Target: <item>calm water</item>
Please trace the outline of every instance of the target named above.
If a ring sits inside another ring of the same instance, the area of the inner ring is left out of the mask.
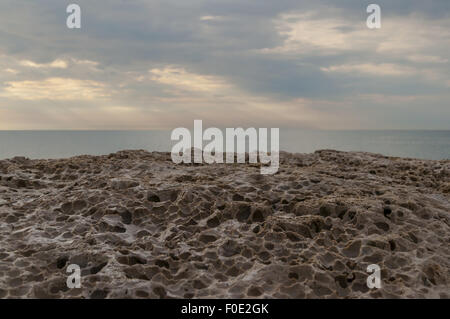
[[[170,131],[0,131],[0,159],[10,158],[16,156],[25,156],[31,158],[61,158],[84,154],[96,155],[107,154],[125,149],[145,149],[149,151],[169,151],[175,142],[170,141]],[[347,151],[364,151],[393,156],[429,159],[450,159],[450,130],[444,131],[315,131],[293,130],[280,130],[280,149],[291,152],[309,153],[319,149],[333,149]]]

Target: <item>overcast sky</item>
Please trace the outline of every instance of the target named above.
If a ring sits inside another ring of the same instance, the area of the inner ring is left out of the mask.
[[[171,129],[182,126],[192,127],[194,119],[202,119],[206,127],[282,127],[336,129],[450,129],[450,0],[375,0],[371,1],[351,0],[279,0],[275,1],[245,0],[110,0],[106,1],[78,0],[0,0],[0,129]],[[66,6],[76,2],[82,9],[82,29],[67,29]],[[382,29],[368,29],[366,7],[371,3],[380,4],[382,11]]]

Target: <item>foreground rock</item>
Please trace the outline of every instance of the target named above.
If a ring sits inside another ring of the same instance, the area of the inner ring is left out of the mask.
[[[280,171],[274,176],[261,176],[257,165],[176,165],[171,162],[169,154],[140,151],[123,151],[107,156],[83,156],[59,160],[31,160],[20,158],[0,161],[0,298],[24,297],[43,298],[168,298],[172,297],[257,298],[261,297],[278,298],[450,298],[450,161],[432,161],[392,158],[372,154],[322,151],[306,155],[282,153]],[[366,267],[374,263],[381,267],[382,288],[370,290],[366,284]],[[82,268],[82,288],[68,290],[66,267],[76,263]]]

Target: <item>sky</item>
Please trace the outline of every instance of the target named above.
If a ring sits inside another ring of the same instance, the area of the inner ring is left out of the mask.
[[[284,0],[270,1],[248,0],[110,0],[106,1],[78,0],[1,0],[0,5],[0,130],[130,130],[173,129],[177,127],[192,127],[194,119],[202,119],[204,127],[266,127],[345,130],[357,129],[450,129],[450,0],[368,0]],[[366,24],[368,14],[365,9],[371,2],[381,6],[381,29],[369,29]],[[71,2],[81,6],[81,29],[68,29],[66,8]]]

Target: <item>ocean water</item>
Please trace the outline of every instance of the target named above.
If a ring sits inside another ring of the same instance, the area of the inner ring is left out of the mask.
[[[35,159],[50,158],[62,158],[84,154],[95,155],[107,154],[126,149],[144,149],[150,151],[170,151],[175,142],[170,140],[171,131],[0,131],[0,159],[11,158],[15,156],[24,156]],[[427,159],[450,159],[450,130],[440,131],[324,131],[280,129],[280,150],[298,153],[310,153],[320,149],[332,149],[346,151],[364,151],[392,156]]]

